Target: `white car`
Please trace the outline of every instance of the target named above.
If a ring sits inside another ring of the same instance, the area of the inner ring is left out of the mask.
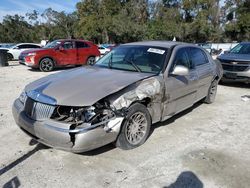
[[[6,49],[8,50],[7,54],[8,56],[8,60],[17,60],[19,56],[21,53],[22,52],[26,50],[37,48],[41,48],[42,47],[38,44],[30,43],[21,43],[17,44],[13,46],[12,46],[9,48],[0,48],[2,49]]]
[[[100,50],[101,55],[104,55],[111,51],[110,49],[103,46],[98,46],[99,52]]]

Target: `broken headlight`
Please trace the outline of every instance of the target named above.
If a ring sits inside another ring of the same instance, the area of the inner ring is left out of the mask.
[[[26,101],[27,97],[27,95],[25,91],[22,91],[22,92],[19,97],[20,102],[24,105]]]
[[[96,107],[92,106],[88,108],[87,108],[84,113],[85,114],[83,114],[85,119],[87,122],[91,120],[96,114],[95,112],[95,108]]]
[[[73,121],[80,123],[78,122],[80,122],[84,123],[82,122],[88,122],[96,115],[95,108],[94,106],[90,106],[92,107],[82,108],[71,108],[69,115],[69,117],[71,117]]]
[[[110,109],[104,108],[103,106],[77,107],[58,106],[55,111],[52,117],[52,119],[54,119],[58,121],[63,121],[67,123],[71,123],[77,126],[83,124],[88,123],[86,124],[92,125],[101,123],[105,124],[116,116],[114,112]]]

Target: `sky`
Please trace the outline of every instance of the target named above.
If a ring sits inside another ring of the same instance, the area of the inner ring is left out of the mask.
[[[80,1],[81,0],[0,0],[0,21],[2,21],[4,16],[8,15],[6,14],[12,15],[17,14],[22,15],[24,16],[27,12],[31,12],[34,10],[40,11],[38,12],[41,13],[46,9],[51,7],[53,10],[60,11],[71,12],[75,10],[76,9],[75,7],[76,3]]]

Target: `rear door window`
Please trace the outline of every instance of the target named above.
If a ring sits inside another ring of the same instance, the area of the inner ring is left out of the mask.
[[[205,53],[200,49],[198,48],[190,48],[189,51],[189,55],[191,64],[195,66],[198,66],[203,65],[208,63],[208,60]]]
[[[88,48],[89,46],[87,43],[83,42],[76,41],[76,48]]]

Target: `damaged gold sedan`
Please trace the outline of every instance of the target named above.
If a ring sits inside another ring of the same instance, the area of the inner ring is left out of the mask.
[[[207,52],[196,46],[183,43],[159,41],[151,41],[125,44],[118,47],[97,61],[96,65],[77,68],[48,76],[40,79],[27,85],[17,100],[13,103],[13,115],[18,126],[26,133],[38,141],[49,146],[78,153],[94,149],[113,142],[118,147],[125,149],[131,149],[139,146],[145,142],[149,134],[151,125],[159,121],[163,121],[193,105],[197,101],[203,100],[207,103],[212,103],[215,99],[218,82],[222,75],[221,66],[215,63]]]

